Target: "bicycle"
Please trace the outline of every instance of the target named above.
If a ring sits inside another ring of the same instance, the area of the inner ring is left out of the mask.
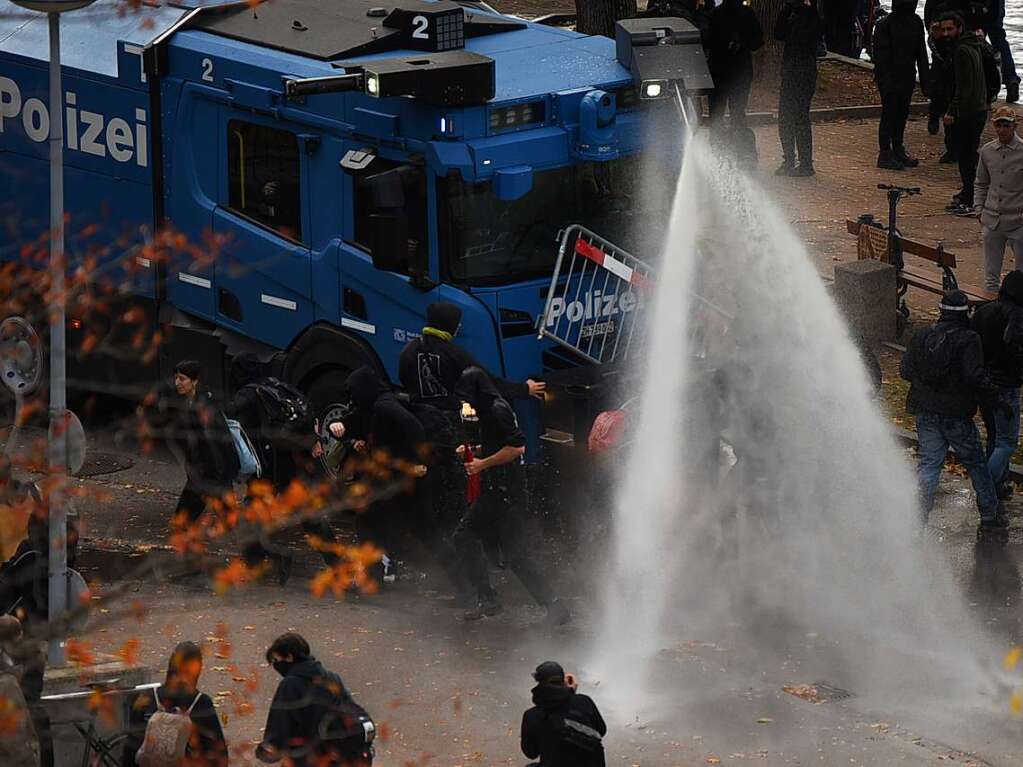
[[[100,712],[98,708],[90,706],[88,719],[77,719],[55,720],[50,723],[51,736],[56,727],[72,726],[86,745],[82,753],[81,767],[121,767],[124,746],[130,734],[124,731],[107,736],[97,726],[97,720]],[[115,689],[110,688],[120,680],[114,679],[95,682],[84,685],[89,691],[42,697],[44,701],[80,701],[87,703],[98,689],[102,694],[128,697],[139,692],[141,688]]]

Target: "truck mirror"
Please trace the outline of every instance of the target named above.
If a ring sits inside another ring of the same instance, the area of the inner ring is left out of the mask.
[[[403,273],[407,272],[409,263],[408,222],[407,216],[402,212],[378,212],[370,215],[372,246],[372,262],[375,268],[384,271]]]

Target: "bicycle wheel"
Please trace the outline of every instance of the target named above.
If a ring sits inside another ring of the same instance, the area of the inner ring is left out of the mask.
[[[119,733],[109,738],[94,735],[87,743],[85,752],[83,756],[83,767],[121,767],[122,755],[125,742],[128,737],[128,733]]]

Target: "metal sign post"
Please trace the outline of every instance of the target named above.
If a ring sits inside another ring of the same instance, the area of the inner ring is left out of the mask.
[[[48,17],[50,61],[49,68],[50,243],[50,268],[51,282],[49,316],[50,341],[49,462],[51,484],[49,494],[49,538],[48,617],[51,622],[62,617],[67,609],[66,509],[64,491],[67,475],[67,455],[65,303],[63,158],[63,121],[64,107],[61,70],[59,13],[88,6],[94,0],[12,0],[17,4],[28,9],[46,13]],[[64,665],[64,641],[56,637],[49,643],[49,665]]]

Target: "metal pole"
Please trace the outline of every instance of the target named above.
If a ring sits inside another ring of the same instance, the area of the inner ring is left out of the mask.
[[[51,622],[63,615],[67,607],[66,552],[66,511],[64,499],[64,486],[67,479],[65,333],[63,146],[63,102],[60,54],[59,14],[52,12],[48,14],[50,55],[49,82],[50,234],[51,302],[49,320],[50,342],[50,428],[49,457],[51,486],[49,496],[49,550],[48,617]],[[49,662],[51,666],[64,665],[64,643],[62,638],[54,638],[49,643]]]

